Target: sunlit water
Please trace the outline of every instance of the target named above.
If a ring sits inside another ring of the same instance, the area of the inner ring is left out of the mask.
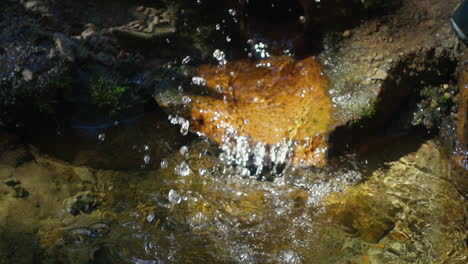
[[[82,134],[71,136],[62,131],[51,138],[35,131],[26,139],[36,147],[34,159],[18,166],[0,167],[0,172],[15,175],[24,182],[34,199],[34,187],[27,187],[27,176],[40,168],[46,176],[61,177],[79,166],[88,167],[96,179],[87,184],[81,177],[78,185],[73,179],[62,182],[62,191],[70,189],[59,202],[84,190],[91,190],[99,199],[91,210],[72,216],[61,205],[53,207],[53,216],[38,216],[37,240],[44,260],[66,263],[299,263],[467,263],[466,226],[466,186],[463,171],[458,171],[439,151],[434,141],[422,142],[418,137],[398,138],[361,155],[344,155],[322,169],[295,164],[293,157],[297,141],[286,139],[270,144],[250,139],[228,124],[218,144],[202,133],[191,130],[190,119],[176,115],[160,118],[165,115],[158,112],[158,118],[148,114],[144,119],[129,125],[121,124],[85,139]],[[250,57],[261,59],[271,56],[268,44],[257,38],[248,40]],[[222,47],[213,51],[213,58],[221,69],[229,63]],[[192,84],[205,86],[203,77],[193,76]],[[51,200],[56,200],[58,191],[45,194]],[[287,45],[282,55],[290,55],[295,52]],[[181,97],[185,106],[191,102],[190,97]],[[229,10],[229,19],[236,19],[236,12]],[[18,201],[11,198],[1,202],[12,204]],[[228,44],[233,36],[225,36]],[[302,24],[304,17],[297,17]]]

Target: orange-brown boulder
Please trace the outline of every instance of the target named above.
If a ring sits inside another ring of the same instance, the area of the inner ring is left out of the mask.
[[[191,131],[204,133],[208,137],[219,143],[223,142],[225,136],[233,131],[238,136],[248,136],[251,145],[261,142],[268,146],[281,142],[293,142],[293,161],[298,164],[316,166],[326,165],[327,138],[331,123],[331,116],[332,104],[327,92],[329,84],[327,78],[323,73],[321,64],[312,56],[298,62],[290,57],[274,57],[258,62],[244,60],[228,63],[223,67],[208,65],[198,67],[198,77],[205,79],[205,95],[191,95],[190,126]]]

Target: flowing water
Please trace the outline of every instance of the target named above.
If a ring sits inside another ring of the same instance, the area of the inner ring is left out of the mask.
[[[169,114],[154,109],[133,120],[122,121],[91,131],[83,127],[58,130],[38,129],[14,130],[21,138],[1,131],[0,180],[5,183],[0,186],[0,263],[293,263],[383,264],[388,263],[468,263],[467,232],[467,175],[445,156],[436,140],[418,132],[372,139],[358,151],[325,161],[328,146],[324,142],[333,125],[331,100],[325,95],[328,83],[316,59],[292,59],[289,44],[284,47],[283,57],[270,56],[279,46],[257,40],[248,40],[252,48],[251,56],[265,59],[254,62],[229,62],[221,48],[213,51],[216,66],[204,66],[191,78],[195,91],[177,91],[175,96],[183,103],[176,105],[178,112]],[[197,109],[187,116],[186,108]]]

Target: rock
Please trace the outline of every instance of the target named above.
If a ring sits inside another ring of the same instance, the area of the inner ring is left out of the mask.
[[[187,117],[190,122],[190,131],[199,132],[221,144],[230,144],[241,137],[245,137],[251,146],[264,146],[272,153],[276,151],[282,151],[280,145],[288,149],[287,145],[291,145],[294,153],[293,158],[297,164],[319,166],[326,165],[327,136],[332,123],[331,116],[331,102],[327,93],[328,85],[328,80],[322,73],[321,64],[311,56],[301,61],[296,61],[290,57],[277,57],[264,60],[260,63],[243,60],[235,62],[230,62],[224,67],[220,69],[216,66],[205,65],[198,68],[198,77],[194,77],[193,82],[207,85],[201,88],[209,95],[190,95],[190,109]],[[170,110],[171,99],[161,95],[157,99],[160,104]],[[277,162],[281,163],[279,156]]]
[[[81,213],[85,213],[89,212],[95,208],[103,202],[100,196],[90,191],[83,191],[85,192],[80,192],[74,196],[69,198],[65,199],[63,203],[65,210],[69,213],[73,215],[77,215]]]
[[[70,39],[65,35],[61,33],[55,33],[54,35],[54,39],[57,50],[59,51],[61,55],[71,62],[74,62],[76,58],[75,50],[75,46],[77,45],[74,41]]]
[[[17,148],[12,150],[3,152],[0,156],[0,164],[7,165],[14,167],[16,167],[23,163],[24,163],[33,159],[33,156],[24,148]]]
[[[10,187],[13,187],[22,183],[18,180],[14,178],[10,178],[6,180],[5,179],[4,184]]]
[[[342,35],[344,38],[347,38],[351,36],[351,31],[349,30],[345,30]]]
[[[91,37],[98,32],[96,26],[92,25],[84,26],[86,27],[84,31],[80,34],[80,37],[85,40],[89,39]]]
[[[162,10],[140,6],[136,9],[137,15],[140,19],[123,26],[111,28],[109,31],[122,40],[126,42],[131,42],[135,41],[140,42],[145,42],[158,40],[166,38],[172,35],[176,32],[174,11],[173,8],[169,8]]]
[[[60,54],[68,60],[68,61],[73,62],[77,59],[83,60],[88,58],[90,56],[90,52],[84,47],[77,42],[69,38],[65,35],[61,33],[55,33],[54,36],[54,40],[56,47]]]
[[[343,230],[349,234],[358,236],[363,240],[369,243],[377,243],[388,234],[389,231],[392,230],[395,224],[391,219],[391,216],[387,216],[385,211],[380,210],[383,205],[377,206],[383,200],[375,201],[367,186],[361,186],[361,188],[358,192],[350,192],[346,195],[338,194],[331,195],[327,200],[327,213],[331,215],[332,221],[336,224],[343,227]],[[391,210],[392,206],[391,204],[386,204],[386,209]]]
[[[24,188],[20,185],[16,185],[13,187],[13,191],[12,196],[15,198],[25,198],[29,196],[29,192]]]
[[[386,71],[379,69],[372,78],[373,79],[379,80],[383,80],[387,79],[388,75],[388,73]]]
[[[30,81],[33,80],[34,76],[33,78],[33,74],[32,71],[28,69],[24,69],[22,72],[23,79],[26,81]]]
[[[377,127],[383,127],[388,126],[388,121],[408,100],[414,90],[413,82],[416,76],[432,76],[433,80],[444,81],[450,78],[449,74],[441,72],[437,69],[447,69],[452,70],[456,55],[451,48],[443,48],[442,43],[453,36],[450,25],[444,22],[452,15],[453,9],[448,7],[457,5],[457,0],[442,3],[436,0],[430,0],[424,3],[416,0],[401,1],[401,6],[393,12],[371,22],[365,22],[352,29],[353,38],[343,38],[339,42],[331,35],[325,39],[324,49],[319,57],[327,61],[329,67],[325,67],[324,71],[332,82],[329,93],[334,106],[337,110],[335,117],[338,122],[329,139],[333,146],[329,153],[338,153],[346,149],[346,145],[355,144],[372,135]],[[419,19],[415,18],[411,13],[423,14],[430,22],[421,24]],[[442,25],[435,31],[431,25]],[[394,40],[389,42],[382,41],[390,38]],[[380,25],[378,31],[375,30],[376,24]],[[376,58],[370,62],[366,58]]]
[[[85,182],[94,183],[96,182],[96,178],[94,174],[86,167],[73,167],[73,171],[75,175],[79,177],[81,181]]]

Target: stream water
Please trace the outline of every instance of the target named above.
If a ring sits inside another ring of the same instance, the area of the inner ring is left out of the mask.
[[[127,128],[112,128],[105,132],[105,138],[89,139],[99,153],[87,159],[81,158],[86,167],[76,165],[80,147],[74,147],[72,137],[59,143],[60,136],[34,132],[43,145],[66,144],[69,152],[68,157],[57,145],[57,149],[26,150],[34,155],[14,165],[11,160],[18,160],[18,149],[13,149],[2,156],[0,170],[2,178],[6,175],[18,180],[29,195],[23,199],[9,195],[8,186],[3,186],[0,215],[12,232],[9,238],[4,232],[0,252],[10,252],[3,259],[19,254],[40,262],[45,260],[61,263],[466,263],[466,184],[466,172],[457,170],[439,151],[434,141],[420,138],[420,134],[389,138],[359,156],[353,155],[343,156],[324,169],[305,168],[288,163],[280,173],[270,171],[260,178],[255,174],[242,174],[237,165],[223,162],[223,151],[208,140],[199,138],[180,143],[166,141],[168,150],[152,153],[152,148],[161,148],[164,144],[151,138],[155,135],[167,136],[166,121],[160,121],[160,125],[143,132],[137,123]],[[107,162],[122,169],[98,168]],[[118,152],[117,156],[105,158],[109,150]],[[29,142],[41,147],[37,139],[29,137]],[[125,145],[103,146],[116,144],[121,136]],[[70,203],[68,198],[77,194],[82,195]],[[95,160],[98,155],[102,158],[101,164]],[[25,244],[23,240],[39,241]],[[133,145],[133,150],[128,152],[128,145]],[[62,153],[61,159],[53,158]],[[142,126],[152,126],[154,122]]]
[[[263,43],[263,36],[249,42],[253,58],[264,59],[251,62],[242,61],[232,66],[221,48],[213,52],[215,66],[206,66],[190,79],[195,86],[206,86],[204,93],[177,93],[183,102],[177,107],[181,115],[169,114],[153,104],[138,118],[94,128],[80,127],[58,129],[22,128],[0,132],[0,263],[237,263],[344,264],[431,263],[468,264],[467,230],[468,182],[466,171],[456,166],[443,152],[436,137],[427,135],[427,131],[413,130],[397,135],[371,138],[357,150],[325,161],[327,146],[322,140],[334,124],[331,119],[332,103],[326,92],[328,83],[316,59],[292,59],[291,42]],[[287,57],[267,59],[279,46]],[[182,114],[188,105],[194,110],[188,117]]]

